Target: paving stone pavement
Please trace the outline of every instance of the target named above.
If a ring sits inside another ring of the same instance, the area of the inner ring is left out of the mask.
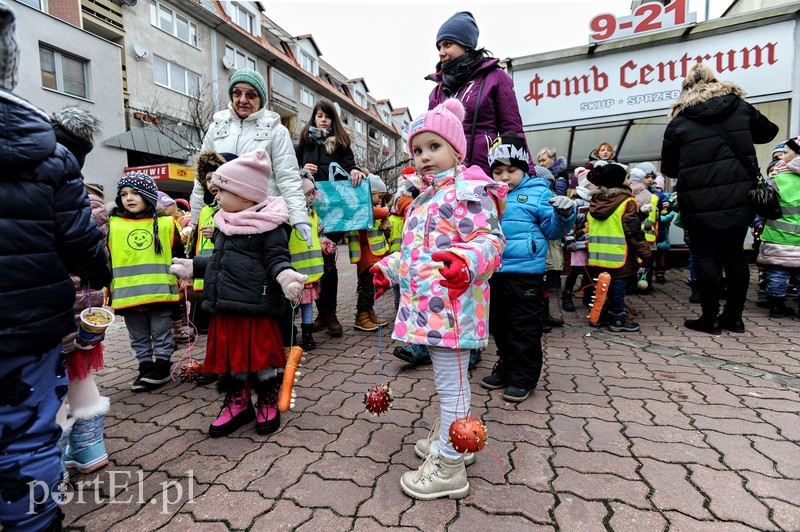
[[[628,302],[639,311],[640,333],[613,333],[588,327],[584,310],[564,314],[568,325],[545,335],[545,366],[537,391],[518,406],[502,400],[502,390],[488,392],[477,385],[497,360],[492,342],[472,375],[472,412],[488,426],[489,444],[468,470],[471,494],[462,500],[413,501],[400,491],[399,477],[421,463],[412,450],[415,439],[425,437],[438,412],[430,366],[411,369],[393,357],[390,335],[353,331],[356,274],[341,256],[339,314],[346,332],[339,340],[317,333],[318,348],[307,355],[298,381],[296,406],[283,417],[279,432],[260,437],[250,425],[225,438],[210,439],[206,430],[219,411],[220,399],[213,388],[175,382],[147,394],[129,390],[137,369],[121,319],[106,338],[106,367],[97,378],[102,391],[112,399],[105,434],[111,464],[97,474],[72,476],[72,500],[63,507],[71,530],[361,530],[617,530],[621,531],[800,530],[800,319],[773,319],[749,300],[745,314],[746,333],[712,336],[683,329],[682,320],[699,312],[698,306],[688,304],[685,270],[669,270],[667,283],[646,296],[630,296]],[[361,404],[365,389],[380,382],[391,384],[396,398],[391,412],[371,418]],[[377,306],[378,314],[389,315],[390,296]],[[202,359],[205,345],[201,338],[193,352]]]

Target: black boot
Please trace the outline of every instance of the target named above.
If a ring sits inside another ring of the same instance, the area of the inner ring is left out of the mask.
[[[302,334],[302,339],[300,345],[304,351],[310,351],[316,348],[316,344],[313,338],[312,331],[313,333],[314,325],[312,324],[301,324]]]
[[[565,320],[554,317],[550,314],[550,298],[548,297],[544,299],[545,303],[545,311],[544,324],[545,326],[550,325],[552,329],[552,327],[562,327]],[[548,330],[544,332],[549,332]]]
[[[640,330],[640,325],[630,320],[627,311],[619,313],[608,312],[609,321],[609,330],[613,332],[636,332]]]
[[[701,303],[701,298],[699,286],[697,279],[692,281],[689,281],[689,285],[691,289],[691,294],[689,300],[690,303],[697,304]]]
[[[785,301],[785,297],[768,296],[770,304],[769,317],[785,317],[794,315],[794,310],[786,306]]]
[[[655,272],[655,277],[656,283],[660,284],[664,284],[666,283],[665,270],[663,269],[657,269]]]
[[[684,326],[689,329],[714,335],[718,335],[721,334],[721,326],[717,316],[710,317],[708,316],[702,315],[696,319],[688,319],[684,321]]]
[[[561,295],[562,303],[562,309],[568,312],[572,312],[576,311],[576,309],[572,296],[573,295],[572,290],[563,290]]]

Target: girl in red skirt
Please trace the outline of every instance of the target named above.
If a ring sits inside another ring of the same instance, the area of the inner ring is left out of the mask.
[[[268,434],[277,430],[281,422],[277,402],[280,385],[277,372],[284,368],[286,361],[277,320],[281,317],[284,298],[297,302],[302,294],[307,276],[299,273],[292,268],[288,245],[288,210],[283,197],[268,197],[268,182],[271,177],[270,158],[263,149],[239,157],[221,166],[213,173],[212,184],[218,188],[216,199],[221,209],[215,216],[214,250],[211,257],[195,257],[191,259],[174,259],[171,272],[181,279],[190,279],[194,273],[205,278],[203,308],[213,315],[209,329],[204,371],[222,374],[216,387],[225,396],[220,414],[208,431],[212,437],[224,436],[255,419],[257,434]],[[256,391],[257,401],[254,409],[251,400],[251,389]]]

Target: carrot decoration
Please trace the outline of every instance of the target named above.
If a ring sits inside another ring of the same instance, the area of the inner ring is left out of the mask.
[[[589,315],[589,323],[593,325],[597,323],[599,320],[602,309],[606,299],[611,279],[609,272],[603,272],[599,274],[596,285],[593,305]]]
[[[279,399],[278,404],[278,408],[281,413],[288,411],[291,405],[292,388],[294,383],[296,370],[300,362],[303,352],[302,348],[293,345],[287,358]]]

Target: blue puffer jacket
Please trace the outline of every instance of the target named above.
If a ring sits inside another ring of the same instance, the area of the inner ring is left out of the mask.
[[[9,92],[0,89],[0,221],[0,272],[0,300],[2,304],[0,315],[0,356],[27,353],[41,353],[58,345],[63,337],[75,329],[73,310],[76,292],[68,273],[75,274],[99,287],[110,280],[101,234],[91,215],[90,203],[82,181],[77,161],[63,146],[57,144],[52,126],[47,116],[28,102]]]
[[[547,240],[557,240],[563,238],[568,230],[575,225],[575,210],[567,217],[557,214],[548,200],[553,197],[548,181],[542,178],[536,178],[526,175],[519,184],[508,194],[506,208],[501,220],[501,226],[508,243],[502,256],[501,273],[543,274],[545,270],[545,263],[548,247]]]

